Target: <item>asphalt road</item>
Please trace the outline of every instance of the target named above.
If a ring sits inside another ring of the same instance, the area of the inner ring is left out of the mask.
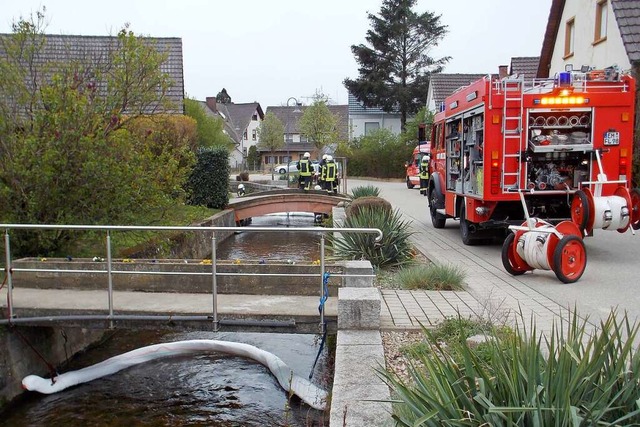
[[[588,315],[593,320],[607,316],[612,308],[628,311],[632,319],[640,319],[640,234],[634,235],[629,231],[623,234],[613,231],[596,230],[593,237],[584,238],[587,251],[587,267],[582,277],[576,283],[564,284],[558,280],[553,272],[537,270],[518,277],[518,281],[537,290],[565,307],[577,307],[581,314]],[[404,182],[371,181],[350,179],[348,185],[350,189],[362,185],[372,185],[380,188],[382,196],[403,213],[406,218],[412,220],[413,226],[434,233],[439,233],[454,247],[463,247],[476,253],[488,263],[502,269],[501,254],[502,244],[495,244],[487,246],[464,246],[460,240],[459,222],[448,218],[445,229],[434,229],[431,224],[426,197],[420,195],[418,189],[407,189]]]

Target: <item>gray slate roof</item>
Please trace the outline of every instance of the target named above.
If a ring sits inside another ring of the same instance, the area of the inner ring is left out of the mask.
[[[378,114],[376,115],[384,114],[399,115],[399,112],[392,112],[386,113],[382,108],[374,107],[366,107],[353,95],[350,92],[348,95],[348,112],[350,115],[359,114]]]
[[[470,83],[480,79],[488,74],[451,74],[439,73],[437,74],[432,74],[430,78],[430,83],[433,89],[433,96],[436,106],[439,106],[444,101],[446,97],[452,94],[458,88],[469,85]]]
[[[45,43],[41,54],[34,59],[35,66],[54,65],[58,63],[71,62],[88,63],[94,65],[104,64],[108,53],[116,47],[118,41],[117,37],[107,36],[54,35],[53,35],[47,34],[45,38]],[[167,98],[172,101],[173,107],[169,112],[184,114],[184,87],[182,45],[182,38],[162,38],[142,37],[145,43],[155,46],[158,51],[166,54],[167,58],[161,67],[162,71],[168,74],[173,82],[167,93]],[[12,34],[0,34],[0,42],[14,35]],[[1,42],[0,44],[0,55],[4,55]]]
[[[513,75],[517,74],[520,75],[524,75],[525,80],[531,80],[536,78],[540,57],[513,57],[511,59],[510,74]]]
[[[611,3],[616,19],[624,44],[628,56],[631,63],[640,61],[640,0],[612,0]]]
[[[303,114],[307,106],[269,106],[266,111],[267,113],[271,112],[284,124],[285,134],[300,134],[299,121]],[[348,105],[328,105],[329,111],[338,117],[338,125],[339,137],[346,141],[348,138],[348,118],[349,112]],[[297,108],[300,112],[294,112]]]
[[[230,103],[225,104],[221,103],[216,104],[217,109],[227,118],[225,121],[225,127],[228,133],[236,142],[240,142],[239,138],[242,138],[242,135],[249,125],[252,119],[253,114],[257,112],[260,120],[263,120],[264,114],[259,103],[255,102],[251,103],[244,103],[240,104]]]

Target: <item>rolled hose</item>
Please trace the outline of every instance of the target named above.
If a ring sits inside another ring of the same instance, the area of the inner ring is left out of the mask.
[[[307,404],[317,410],[324,410],[327,403],[327,392],[305,379],[297,375],[279,358],[273,354],[248,344],[215,340],[185,340],[142,347],[108,359],[88,367],[75,371],[66,372],[51,379],[47,379],[34,375],[28,375],[21,381],[24,389],[50,395],[70,387],[112,374],[135,365],[161,358],[209,351],[220,352],[250,359],[260,363],[268,368],[276,378],[283,389],[296,395]]]

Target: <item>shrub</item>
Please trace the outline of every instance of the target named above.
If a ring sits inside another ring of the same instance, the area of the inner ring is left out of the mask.
[[[542,338],[533,325],[530,331],[517,327],[507,340],[498,335],[484,344],[482,356],[463,339],[444,347],[429,331],[425,330],[430,350],[420,353],[419,364],[410,365],[411,384],[386,373],[381,372],[400,398],[395,410],[394,418],[399,426],[485,425],[498,426],[551,426],[639,425],[640,420],[638,371],[640,373],[640,357],[634,345],[638,330],[637,322],[631,323],[627,314],[619,318],[613,311],[595,332],[588,329],[588,319],[580,319],[574,311],[569,321],[554,325],[550,334]],[[466,420],[452,425],[451,420]]]
[[[188,203],[194,205],[205,206],[209,208],[222,209],[228,204],[229,196],[228,190],[230,169],[228,161],[229,154],[226,148],[218,147],[207,149],[199,149],[197,156],[197,163],[190,176],[187,185]]]
[[[391,204],[386,200],[382,198],[378,197],[370,196],[366,196],[355,199],[347,208],[345,212],[346,217],[348,218],[353,215],[358,214],[364,208],[376,210],[383,210],[389,212],[392,210]]]
[[[366,186],[359,186],[354,188],[351,193],[351,199],[355,200],[356,199],[364,197],[379,197],[380,193],[380,188],[368,185]]]
[[[397,211],[367,207],[362,207],[358,212],[346,217],[343,228],[379,228],[384,235],[380,242],[375,242],[376,235],[372,234],[348,233],[343,233],[338,237],[330,235],[328,241],[335,258],[353,260],[367,259],[374,267],[390,267],[404,265],[413,261],[413,253],[409,238],[412,234],[409,230],[409,223],[401,219],[401,214]]]
[[[462,290],[465,276],[464,271],[458,267],[451,265],[430,264],[428,265],[417,265],[404,268],[398,271],[398,278],[403,287],[408,289],[445,290]]]

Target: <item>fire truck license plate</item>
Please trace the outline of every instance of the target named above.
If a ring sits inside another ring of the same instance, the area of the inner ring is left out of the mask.
[[[604,144],[605,146],[614,145],[619,145],[620,141],[619,132],[605,132],[604,137]]]

